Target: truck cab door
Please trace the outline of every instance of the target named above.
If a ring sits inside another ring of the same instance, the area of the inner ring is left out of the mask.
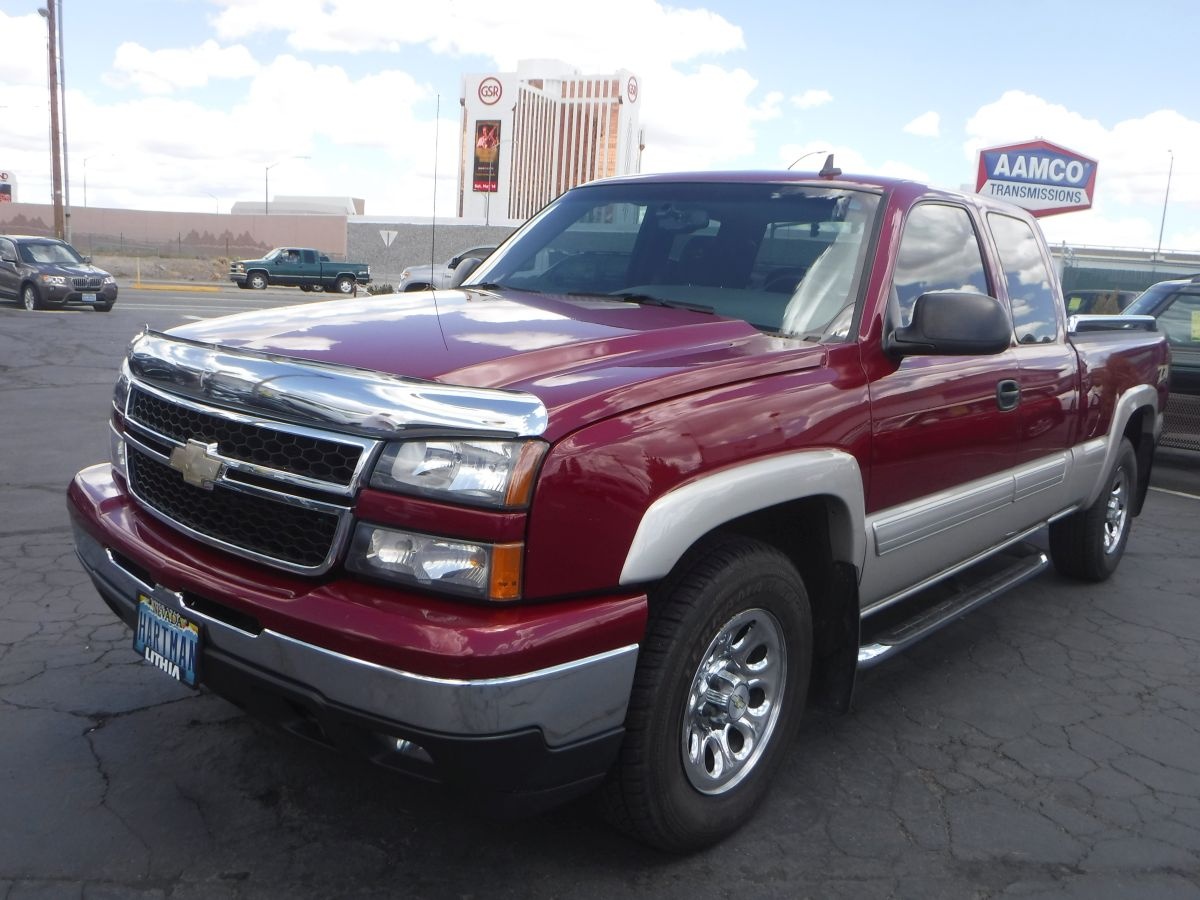
[[[1002,541],[1009,524],[997,511],[1011,502],[1014,459],[1020,435],[1019,388],[1020,367],[1013,347],[995,355],[963,356],[906,355],[899,360],[868,361],[872,446],[867,494],[868,544],[861,590],[865,605],[884,598]],[[916,297],[931,291],[963,291],[994,295],[975,221],[966,207],[944,202],[925,202],[912,207],[904,226],[893,271],[885,330],[908,325]]]
[[[301,249],[301,259],[297,271],[298,284],[312,286],[319,286],[321,278],[321,268],[317,253],[311,249]]]

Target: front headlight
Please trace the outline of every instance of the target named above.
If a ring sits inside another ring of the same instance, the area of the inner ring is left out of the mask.
[[[410,275],[410,270],[406,268],[402,271],[400,276],[401,280],[407,279]]]
[[[544,442],[533,440],[411,440],[388,445],[375,466],[370,482],[372,487],[394,492],[427,497],[451,502],[501,508],[527,507],[532,493],[534,476],[547,447]]]
[[[520,595],[522,544],[497,545],[465,541],[359,523],[345,564],[349,570],[412,586],[432,589],[482,600],[504,601],[518,599]]]
[[[64,286],[67,284],[65,276],[51,275],[44,274],[40,276],[43,283],[56,286]]]
[[[114,276],[110,275],[106,275],[103,279],[103,284],[115,284],[116,280]]]

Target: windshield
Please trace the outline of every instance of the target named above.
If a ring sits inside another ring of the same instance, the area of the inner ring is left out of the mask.
[[[626,182],[590,185],[568,192],[536,216],[468,279],[468,284],[493,284],[537,292],[610,296],[628,301],[683,305],[745,320],[765,331],[795,335],[844,337],[849,330],[866,248],[880,197],[870,192],[803,184]]]
[[[1182,283],[1178,282],[1161,282],[1148,288],[1124,309],[1124,314],[1153,315],[1155,309],[1163,298],[1179,289]]]
[[[57,242],[38,242],[34,243],[25,243],[20,246],[21,255],[25,262],[32,264],[54,264],[77,265],[83,264],[83,258],[69,245]]]

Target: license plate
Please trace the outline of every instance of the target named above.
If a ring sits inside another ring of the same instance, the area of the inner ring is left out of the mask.
[[[84,303],[93,304],[97,302],[97,293],[82,293],[82,302]]]
[[[172,677],[189,686],[196,687],[198,683],[202,634],[199,623],[193,621],[149,596],[139,594],[138,614],[134,637],[134,650],[146,660]]]

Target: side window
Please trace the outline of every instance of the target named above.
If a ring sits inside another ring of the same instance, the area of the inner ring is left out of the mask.
[[[1030,225],[1022,220],[999,214],[989,214],[988,218],[998,249],[1011,307],[1017,341],[1022,344],[1053,342],[1058,336],[1057,303],[1052,286],[1052,278],[1041,252],[1039,242]]]
[[[0,259],[12,260],[16,258],[16,252],[14,244],[10,241],[5,239],[0,239]]]
[[[1176,347],[1200,350],[1200,295],[1196,294],[1181,293],[1158,317],[1158,329],[1164,332],[1170,344]]]
[[[303,261],[306,264],[314,264],[316,261],[316,253],[312,250],[306,249],[302,251]]]
[[[913,302],[923,293],[938,291],[956,291],[988,293],[988,283],[979,241],[967,210],[961,207],[934,203],[925,203],[913,208],[905,224],[893,277],[893,302],[898,304],[898,325],[910,325]]]

